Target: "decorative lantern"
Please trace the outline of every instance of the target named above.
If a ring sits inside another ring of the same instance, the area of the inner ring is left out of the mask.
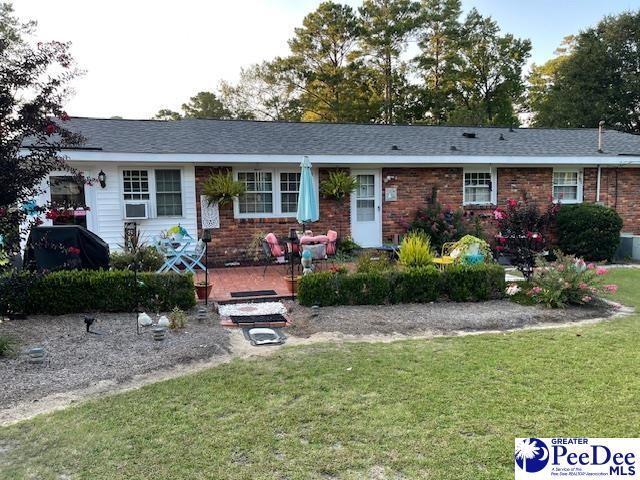
[[[45,352],[43,347],[35,347],[28,350],[29,359],[29,363],[42,365],[45,361]]]
[[[197,316],[197,320],[202,323],[208,319],[208,313],[206,308],[205,307],[201,307],[198,309]]]
[[[106,186],[106,175],[103,170],[101,170],[98,175],[98,177],[97,177],[100,184],[101,188],[105,188]]]
[[[166,328],[164,327],[154,327],[153,329],[152,327],[153,339],[156,341],[164,341],[166,334]]]

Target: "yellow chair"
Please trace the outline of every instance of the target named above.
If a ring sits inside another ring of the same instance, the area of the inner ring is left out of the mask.
[[[441,254],[441,256],[433,259],[433,263],[440,269],[444,269],[448,266],[453,264],[455,260],[455,256],[451,256],[452,252],[455,248],[456,242],[448,242],[443,244]]]

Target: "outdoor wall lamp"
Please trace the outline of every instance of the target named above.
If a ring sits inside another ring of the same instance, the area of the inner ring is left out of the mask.
[[[106,175],[103,170],[101,170],[98,175],[98,180],[102,189],[106,187]]]

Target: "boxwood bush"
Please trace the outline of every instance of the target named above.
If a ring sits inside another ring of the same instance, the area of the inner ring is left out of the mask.
[[[41,275],[25,273],[10,274],[0,277],[0,308],[3,312],[35,314],[61,314],[97,311],[106,312],[130,312],[134,309],[137,297],[141,306],[146,309],[154,311],[168,311],[175,307],[187,309],[195,305],[193,278],[191,274],[165,273],[160,274],[144,272],[138,274],[138,288],[136,292],[134,272],[117,270],[105,271],[62,271]],[[16,287],[24,289],[19,296],[19,302],[15,300]]]
[[[595,204],[583,203],[585,204],[562,206],[557,215],[558,243],[560,248],[563,252],[593,261],[612,260],[620,241],[620,233],[623,223],[622,219],[614,209]]]
[[[308,306],[315,305],[325,306],[336,305],[379,304],[396,303],[422,303],[445,299],[457,301],[479,301],[502,297],[505,286],[503,267],[495,264],[482,264],[467,266],[451,266],[441,272],[432,266],[394,271],[349,274],[343,273],[319,272],[302,277],[298,286],[298,300],[300,304]]]

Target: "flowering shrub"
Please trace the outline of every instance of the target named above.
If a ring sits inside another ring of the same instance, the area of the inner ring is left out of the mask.
[[[548,233],[560,206],[550,201],[544,212],[539,211],[537,204],[526,200],[518,201],[514,199],[509,199],[505,208],[496,208],[493,213],[499,232],[496,236],[496,251],[509,256],[516,267],[528,280],[531,276],[538,258],[547,248]]]
[[[556,252],[557,260],[551,263],[544,260],[540,260],[528,284],[520,286],[513,284],[506,289],[507,295],[514,296],[524,294],[536,303],[540,303],[552,308],[562,308],[568,305],[580,305],[591,304],[599,300],[599,296],[605,293],[614,293],[618,290],[615,284],[604,284],[603,277],[607,272],[606,268],[596,266],[576,257]]]

